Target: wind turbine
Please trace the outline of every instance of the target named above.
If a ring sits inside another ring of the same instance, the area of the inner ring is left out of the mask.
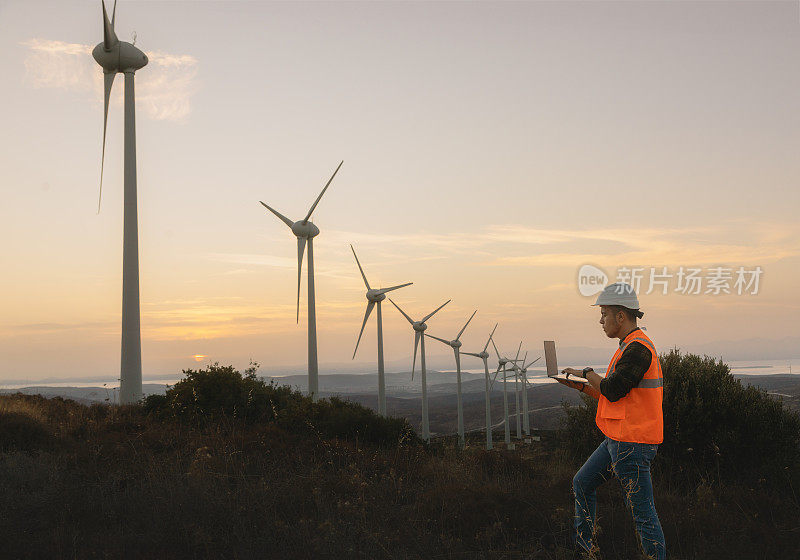
[[[509,421],[509,413],[507,389],[506,365],[510,363],[514,364],[516,360],[512,360],[501,356],[493,339],[490,339],[497,355],[498,359],[498,369],[495,375],[495,379],[498,374],[502,372],[503,386],[504,416],[504,441],[507,446],[511,446],[511,441]]]
[[[523,429],[526,435],[530,435],[530,424],[528,404],[527,388],[529,384],[527,377],[527,369],[541,359],[541,356],[526,365],[525,362],[527,358],[527,351],[525,357],[523,360],[523,366],[520,370],[520,373],[523,380],[523,415],[524,413],[523,422]]]
[[[497,327],[497,323],[487,340],[483,350],[479,353],[474,353],[462,352],[463,354],[479,358],[484,362],[485,376],[486,408],[486,449],[491,450],[493,446],[492,443],[491,406],[490,397],[490,385],[488,363],[489,354],[487,350],[489,344],[492,340],[493,335]]]
[[[298,277],[297,304],[297,320],[299,324],[299,311],[301,276],[303,256],[307,244],[308,252],[308,393],[314,402],[318,400],[318,371],[314,280],[313,249],[313,238],[321,233],[318,228],[310,219],[316,207],[343,163],[341,161],[304,218],[295,222],[273,209],[262,201],[260,203],[288,226],[297,239]]]
[[[448,300],[432,312],[419,321],[413,321],[390,297],[389,300],[408,321],[415,332],[414,353],[412,364],[412,379],[413,381],[417,351],[418,346],[421,340],[421,371],[422,393],[422,423],[423,439],[430,443],[430,436],[428,412],[426,371],[425,352],[425,339],[423,335],[427,328],[426,321],[452,300]]]
[[[460,350],[462,344],[459,339],[477,312],[476,309],[459,332],[457,336],[454,340],[450,341],[431,335],[426,335],[451,347],[454,352],[457,371],[457,409],[458,427],[459,447],[463,449],[465,445],[465,441],[463,415],[461,381],[461,373]]]
[[[354,359],[368,319],[373,309],[377,306],[377,328],[378,350],[378,413],[385,416],[387,413],[385,393],[385,384],[383,342],[382,318],[381,303],[386,297],[385,293],[414,284],[412,283],[407,283],[383,289],[372,289],[369,284],[352,245],[350,245],[365,284],[367,289],[366,296],[368,302],[364,318],[355,349],[353,355]]]
[[[102,191],[105,145],[110,95],[116,73],[123,73],[125,82],[124,105],[124,198],[123,237],[123,274],[120,384],[120,404],[137,403],[142,397],[142,381],[139,288],[137,189],[136,164],[134,76],[136,71],[148,64],[148,57],[132,44],[119,40],[114,30],[116,2],[109,22],[105,5],[101,0],[103,16],[104,40],[93,49],[92,56],[104,71],[104,119],[100,185],[98,208],[99,214]]]

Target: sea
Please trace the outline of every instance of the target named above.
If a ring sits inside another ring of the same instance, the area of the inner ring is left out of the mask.
[[[726,361],[734,375],[768,375],[785,374],[800,375],[800,357],[792,359],[741,361]],[[110,376],[106,379],[97,377],[91,381],[79,381],[64,379],[41,381],[33,380],[23,383],[5,384],[0,381],[0,390],[10,390],[31,387],[73,387],[78,388],[95,387],[112,391],[118,389],[119,383],[116,378]],[[553,379],[547,378],[545,369],[534,366],[528,370],[528,381],[533,384],[554,383]],[[180,375],[172,376],[156,376],[152,377],[144,376],[143,385],[172,385],[181,379]],[[608,364],[589,364],[599,373],[603,373]],[[485,370],[469,368],[462,370],[464,373],[483,374]],[[582,368],[586,364],[559,364],[559,368],[571,367]],[[320,375],[325,375],[323,371]]]

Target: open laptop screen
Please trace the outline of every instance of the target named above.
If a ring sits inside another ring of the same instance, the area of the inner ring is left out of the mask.
[[[545,359],[548,377],[556,377],[558,374],[558,370],[556,354],[555,343],[554,341],[544,341],[544,345]]]

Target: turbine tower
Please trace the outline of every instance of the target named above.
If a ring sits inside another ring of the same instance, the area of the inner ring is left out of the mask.
[[[477,312],[476,309],[459,332],[457,336],[454,340],[450,341],[431,335],[426,335],[451,347],[454,351],[457,373],[457,407],[458,429],[458,436],[459,446],[462,450],[465,445],[465,440],[463,416],[462,396],[461,383],[461,373],[460,350],[462,344],[459,339]]]
[[[414,284],[412,283],[407,283],[383,289],[372,289],[369,284],[352,245],[350,245],[367,290],[366,294],[367,306],[361,329],[353,355],[354,360],[366,324],[373,309],[377,306],[377,333],[378,355],[378,414],[386,417],[387,411],[385,393],[385,384],[383,342],[382,318],[381,303],[386,297],[385,293]]]
[[[422,394],[422,424],[423,438],[426,442],[430,442],[430,436],[428,412],[426,368],[425,353],[425,340],[423,334],[427,328],[426,321],[452,300],[448,300],[442,305],[419,321],[413,321],[391,298],[387,298],[409,322],[415,332],[414,352],[412,364],[412,380],[413,380],[417,350],[419,344],[421,339],[421,372]]]
[[[509,412],[507,388],[506,364],[511,363],[515,363],[515,361],[501,356],[492,338],[491,341],[498,358],[498,369],[495,375],[495,379],[499,373],[502,373],[503,387],[504,415],[504,441],[507,446],[512,446],[511,441],[509,421]]]
[[[304,218],[295,222],[273,209],[262,201],[260,203],[288,226],[297,239],[298,277],[297,302],[297,320],[299,324],[299,312],[301,277],[303,256],[307,245],[308,251],[308,393],[314,402],[318,400],[318,369],[316,327],[314,278],[313,249],[313,238],[321,233],[318,228],[310,219],[316,207],[343,163],[341,161]]]
[[[462,352],[463,354],[479,358],[484,362],[485,376],[486,408],[485,414],[486,418],[486,449],[491,450],[493,446],[492,441],[491,411],[490,392],[490,385],[488,363],[489,354],[487,350],[489,344],[492,340],[493,335],[498,325],[496,324],[487,341],[483,350],[479,353],[474,353]]]
[[[519,385],[519,369],[516,363],[519,359],[522,344],[521,340],[515,359],[512,364],[512,369],[514,373],[515,408],[516,428],[516,439],[522,439],[522,430],[521,423],[522,425],[521,410],[521,399]]]
[[[100,194],[98,202],[98,214],[101,200],[106,135],[110,94],[116,73],[123,73],[125,82],[124,105],[124,206],[123,229],[123,274],[120,385],[120,404],[130,404],[138,402],[142,397],[142,383],[139,284],[137,191],[136,162],[134,74],[148,63],[148,57],[132,44],[118,40],[115,31],[115,2],[110,23],[107,14],[105,4],[101,1],[103,16],[104,40],[93,49],[92,56],[104,71],[104,119],[100,185]]]
[[[525,364],[527,357],[527,351],[522,362],[523,364],[519,372],[523,385],[523,399],[522,403],[523,415],[523,430],[526,435],[530,435],[530,426],[528,402],[528,397],[527,393],[528,385],[530,384],[527,378],[527,369],[538,361],[542,356],[538,357],[534,360],[526,365]]]

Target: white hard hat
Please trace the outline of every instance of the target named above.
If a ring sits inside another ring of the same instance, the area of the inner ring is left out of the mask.
[[[611,305],[615,305],[625,307],[634,310],[638,310],[640,306],[637,296],[633,288],[628,284],[620,282],[616,282],[606,286],[598,296],[594,306]]]

